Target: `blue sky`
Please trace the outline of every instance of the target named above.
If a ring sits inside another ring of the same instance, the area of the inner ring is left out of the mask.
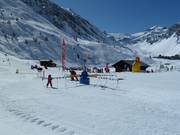
[[[180,21],[180,0],[53,0],[60,4],[61,6],[70,8],[93,24],[95,25],[102,30],[104,30],[110,32],[131,33],[139,32],[144,30],[152,26],[157,25],[164,26],[168,26]]]

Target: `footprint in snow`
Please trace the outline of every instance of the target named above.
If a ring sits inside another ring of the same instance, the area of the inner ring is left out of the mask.
[[[17,111],[13,109],[11,109],[7,111],[12,112]]]
[[[59,125],[55,125],[50,128],[53,130],[54,130],[60,127]]]
[[[25,120],[29,120],[33,118],[34,117],[30,116],[25,119]]]
[[[24,118],[29,117],[29,115],[23,114],[25,115],[22,115],[19,117]]]
[[[45,121],[41,120],[40,122],[39,120],[37,124],[40,125],[43,123],[45,123]]]
[[[32,123],[37,121],[38,120],[40,119],[38,118],[33,119],[31,121]]]
[[[24,114],[20,112],[15,114],[18,116],[20,116]]]
[[[16,110],[12,112],[15,114],[16,115],[20,112]]]
[[[52,125],[52,123],[46,123],[42,126],[47,127]]]

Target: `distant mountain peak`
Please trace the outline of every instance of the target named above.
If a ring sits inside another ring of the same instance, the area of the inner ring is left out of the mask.
[[[150,28],[148,29],[152,30],[157,29],[161,29],[162,27],[157,26],[159,25],[155,25]]]

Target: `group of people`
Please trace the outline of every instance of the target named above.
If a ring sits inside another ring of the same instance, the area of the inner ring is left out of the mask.
[[[78,76],[75,70],[73,69],[71,69],[69,70],[70,74],[70,80],[73,81],[78,81],[82,84],[89,85],[90,83],[89,75],[88,74],[87,70],[88,70],[87,68],[83,68],[83,71],[82,71],[80,76]],[[46,87],[50,87],[49,86],[53,88],[53,84],[52,81],[54,78],[50,75],[52,74],[49,74],[47,80],[47,82]],[[31,65],[31,69],[33,70],[35,69],[39,71],[37,72],[41,72],[43,69],[43,73],[43,78],[45,78],[45,70],[44,72],[43,68],[40,67],[36,65]],[[108,65],[106,65],[105,70],[106,73],[110,72],[109,71]],[[103,67],[102,69],[101,68],[99,72],[103,72]],[[94,67],[94,69],[93,72],[95,69]],[[79,77],[79,79],[77,78]]]
[[[83,84],[89,85],[89,80],[88,76],[89,76],[86,70],[83,70],[83,71],[80,76],[80,83]],[[70,70],[70,77],[71,81],[79,81],[76,71],[72,70]],[[50,87],[53,87],[52,82],[53,78],[50,73],[48,76],[46,87],[49,87],[50,84]]]

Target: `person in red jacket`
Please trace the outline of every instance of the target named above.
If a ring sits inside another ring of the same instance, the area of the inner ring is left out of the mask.
[[[48,75],[48,77],[47,88],[50,84],[51,87],[53,87],[52,84],[52,79],[51,75]]]

